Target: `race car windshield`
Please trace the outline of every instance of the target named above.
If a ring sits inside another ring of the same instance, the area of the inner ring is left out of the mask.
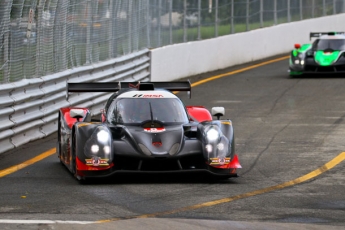
[[[315,50],[325,50],[329,49],[334,50],[345,50],[345,39],[317,39],[314,44]]]
[[[109,108],[107,115],[107,121],[112,124],[123,123],[141,123],[141,122],[153,119],[154,120],[158,120],[164,123],[187,123],[188,119],[183,105],[178,99],[174,98],[120,98],[114,101],[113,101]]]

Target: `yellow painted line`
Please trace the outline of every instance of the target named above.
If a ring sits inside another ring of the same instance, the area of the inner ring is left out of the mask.
[[[249,70],[263,66],[269,64],[284,60],[288,59],[291,56],[284,56],[282,57],[257,64],[247,67],[233,71],[226,73],[218,75],[213,76],[209,78],[205,79],[192,83],[191,82],[191,87],[194,87],[208,82],[214,80],[224,77],[229,76]],[[179,91],[175,91],[172,93],[176,94],[180,92]]]
[[[337,165],[345,160],[345,152],[342,152],[337,156],[327,163],[321,167],[305,175],[290,181],[284,183],[254,191],[242,194],[203,203],[185,207],[173,210],[148,214],[144,214],[144,215],[121,218],[116,218],[105,220],[99,220],[94,223],[102,223],[114,221],[127,219],[146,218],[151,218],[166,215],[170,215],[175,213],[189,211],[198,209],[217,205],[227,203],[238,200],[258,195],[289,187],[302,183],[314,178],[327,171],[333,168]]]
[[[8,168],[3,170],[0,170],[0,178],[18,171],[26,167],[44,159],[45,158],[54,154],[55,152],[56,154],[56,148],[53,148],[37,156],[22,163]]]
[[[232,75],[256,68],[269,64],[284,60],[288,59],[291,56],[285,56],[283,57],[282,57],[264,62],[257,64],[244,68],[230,72],[218,75],[202,80],[199,81],[191,84],[192,87],[214,80],[224,77]]]

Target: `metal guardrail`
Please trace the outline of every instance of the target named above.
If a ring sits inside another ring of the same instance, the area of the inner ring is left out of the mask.
[[[0,102],[0,119],[2,123],[0,130],[0,153],[4,152],[29,142],[46,136],[56,131],[57,127],[58,109],[62,107],[75,106],[79,106],[88,107],[93,115],[100,114],[100,109],[104,107],[110,93],[79,93],[71,94],[67,101],[66,92],[66,82],[85,82],[140,81],[148,81],[150,78],[150,61],[149,50],[147,49],[142,51],[90,66],[82,67],[77,68],[39,78],[29,79],[7,84],[0,85],[0,95],[2,99]]]

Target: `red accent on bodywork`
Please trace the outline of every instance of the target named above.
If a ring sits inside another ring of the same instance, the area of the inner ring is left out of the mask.
[[[156,147],[161,147],[162,146],[162,142],[152,142],[152,145]]]
[[[136,85],[129,83],[129,88],[137,88],[138,90],[140,83],[136,84]]]
[[[205,121],[212,120],[212,116],[208,110],[203,106],[186,106],[187,111],[191,118],[195,121],[200,122]]]
[[[293,46],[297,49],[301,48],[301,45],[297,43],[298,44],[296,44]]]
[[[77,122],[77,119],[76,118],[72,118],[69,113],[71,109],[80,109],[84,110],[84,116],[87,113],[88,109],[84,108],[68,107],[66,108],[62,108],[60,109],[64,117],[64,119],[69,127],[72,128],[73,124]]]
[[[242,168],[242,166],[241,166],[239,161],[238,156],[239,155],[235,154],[233,159],[230,161],[229,168]]]
[[[104,167],[106,166],[89,166],[84,163],[77,157],[76,158],[77,171],[82,170],[83,171],[97,171],[106,170],[114,166],[114,164],[112,163],[108,166]],[[77,175],[79,175],[78,172],[77,173]]]
[[[104,114],[101,114],[101,121],[103,124],[106,120],[106,118]]]

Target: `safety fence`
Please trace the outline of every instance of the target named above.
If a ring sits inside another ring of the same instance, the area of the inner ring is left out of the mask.
[[[155,48],[173,44],[207,39],[295,21],[337,14],[345,12],[345,0],[339,0],[0,0],[0,85],[21,80],[40,77],[70,69],[116,58],[148,48]]]
[[[0,132],[0,153],[4,152],[34,140],[45,137],[57,131],[57,127],[58,109],[62,107],[75,106],[85,107],[89,108],[93,116],[100,114],[100,110],[105,107],[105,103],[111,94],[107,93],[74,93],[66,97],[66,82],[90,82],[94,81],[101,82],[128,81],[148,81],[150,76],[150,61],[149,50],[147,49],[139,52],[89,66],[81,67],[38,78],[23,80],[9,84],[4,84],[0,85],[0,119],[1,123]]]

